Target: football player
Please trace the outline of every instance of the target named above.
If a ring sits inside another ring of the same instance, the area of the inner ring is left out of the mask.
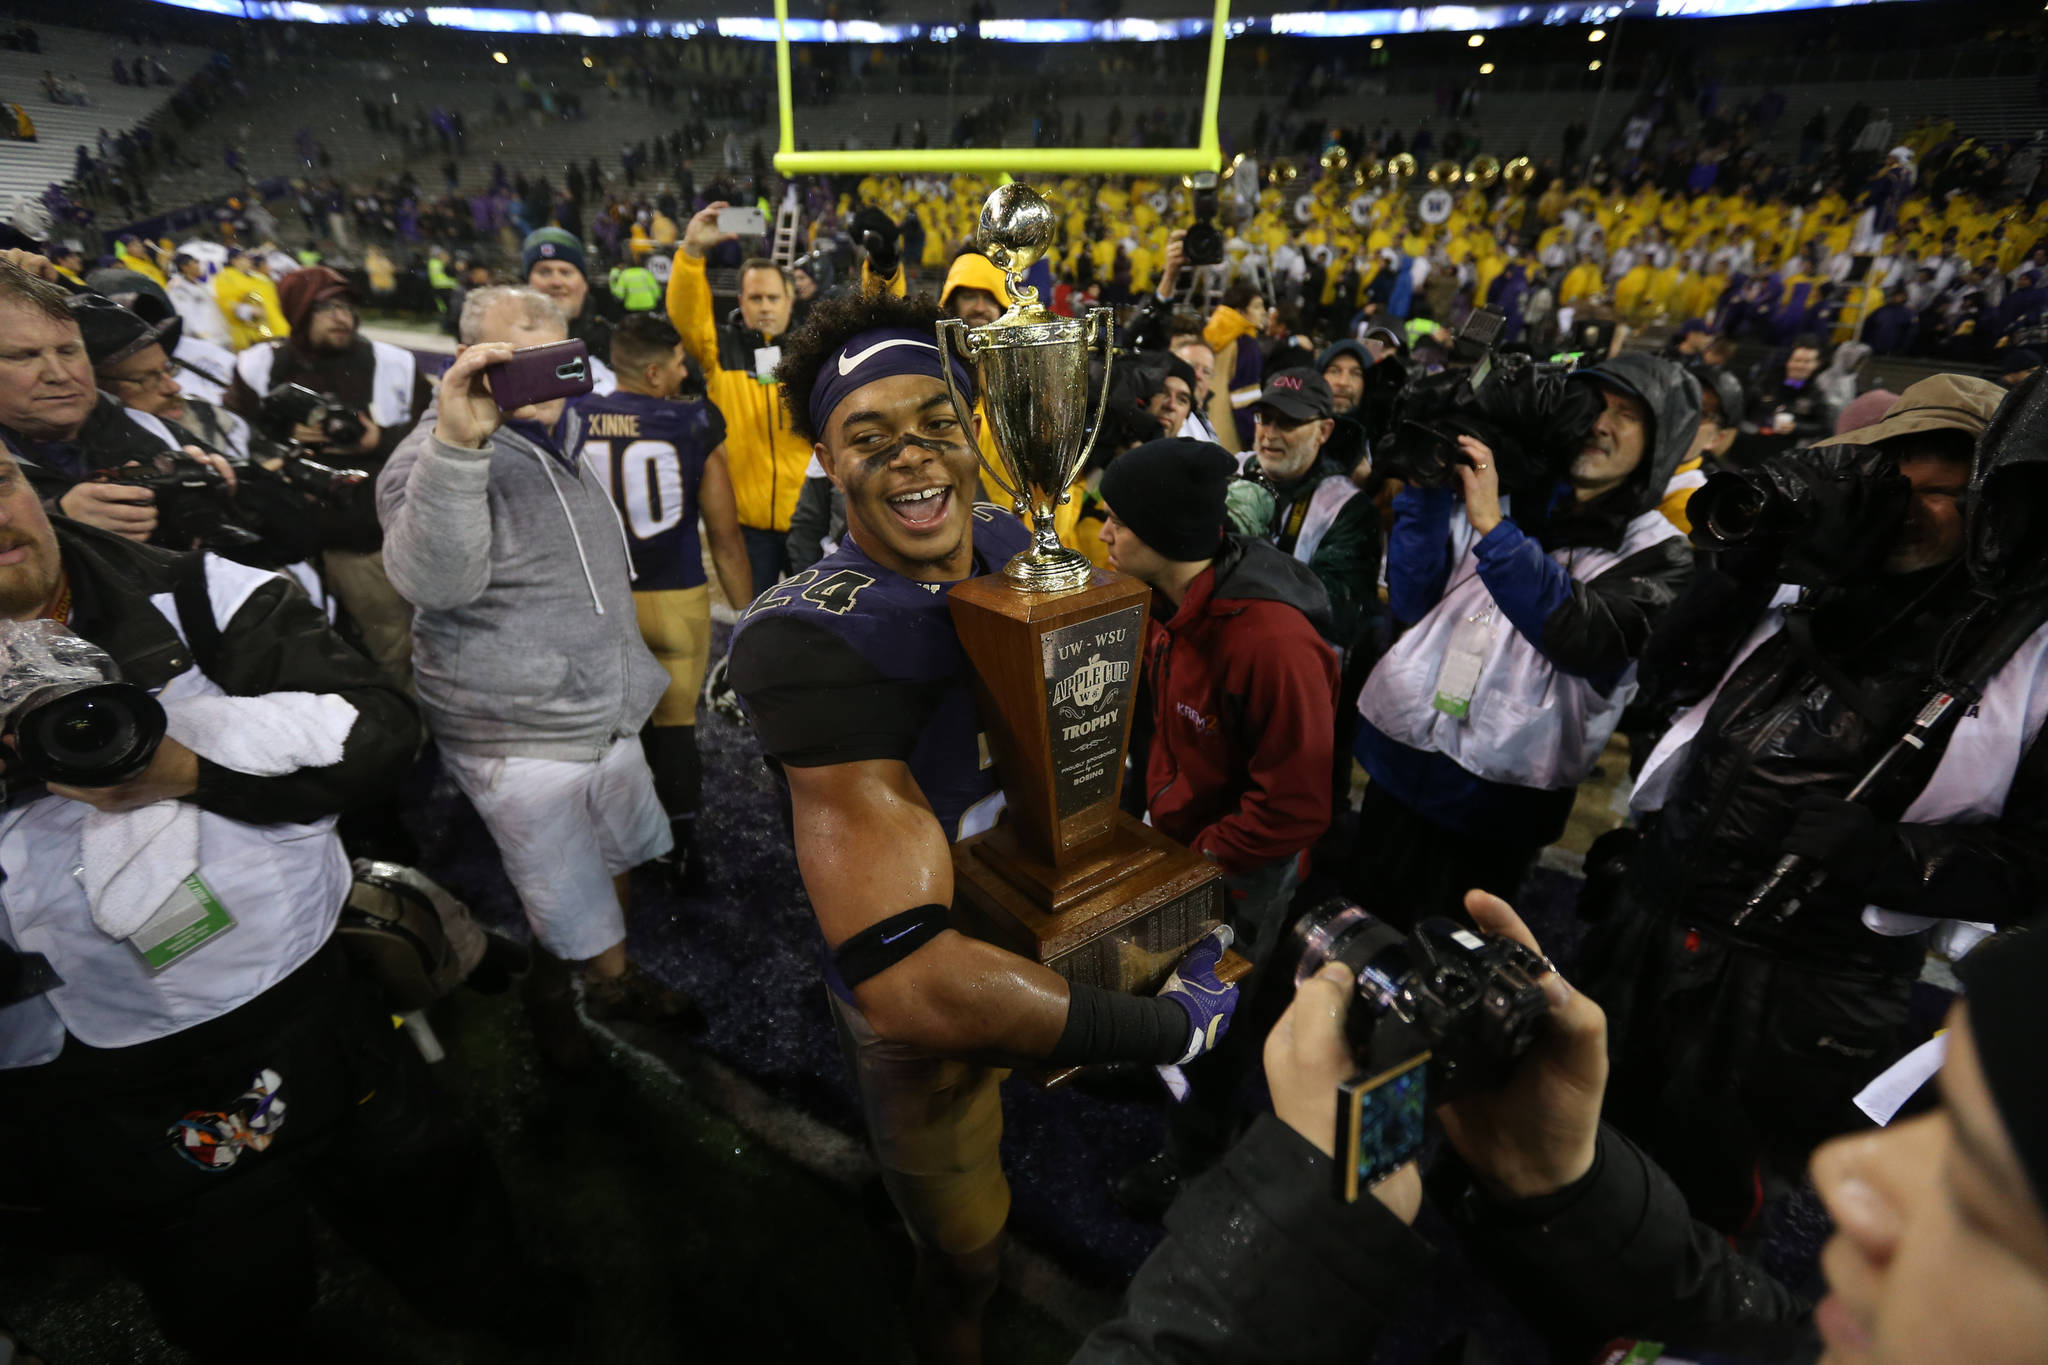
[[[694,832],[701,787],[701,762],[696,743],[696,710],[710,646],[710,594],[698,532],[700,514],[725,601],[742,611],[753,598],[751,570],[740,530],[725,449],[725,422],[709,401],[681,401],[675,396],[687,372],[681,338],[667,318],[656,311],[629,315],[611,330],[610,362],[617,376],[617,391],[580,400],[588,457],[611,492],[627,532],[636,616],[643,639],[673,679],[642,735],[649,763],[676,841],[669,863],[681,886],[702,882]]]
[[[930,300],[857,293],[821,301],[784,344],[779,371],[792,427],[806,439],[846,504],[848,534],[835,553],[761,594],[736,629],[729,673],[769,758],[788,786],[796,855],[828,952],[825,976],[883,1177],[920,1250],[911,1314],[914,1349],[923,1361],[978,1361],[981,1309],[993,1290],[1010,1193],[999,1164],[1001,1061],[1184,1063],[1221,1037],[1238,994],[1214,975],[1226,937],[1205,939],[1154,998],[1072,984],[1045,966],[947,927],[954,890],[949,844],[991,825],[1002,802],[976,717],[971,667],[955,634],[945,595],[955,582],[998,571],[1029,539],[1016,517],[977,502],[977,432],[964,427],[947,395],[933,326],[942,315]],[[947,361],[971,404],[973,381],[958,361]]]

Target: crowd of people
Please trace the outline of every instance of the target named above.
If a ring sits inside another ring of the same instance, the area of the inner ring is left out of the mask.
[[[920,1360],[975,1361],[1009,1216],[999,1087],[1011,1064],[1180,1069],[1163,1148],[1116,1180],[1115,1199],[1169,1233],[1080,1360],[1353,1358],[1401,1314],[1425,1259],[1422,1174],[1405,1152],[1354,1203],[1332,1197],[1340,1088],[1365,1066],[1344,1026],[1377,978],[1341,962],[1296,983],[1285,945],[1314,898],[1333,890],[1412,942],[1537,944],[1510,905],[1623,735],[1631,818],[1587,855],[1574,983],[1538,961],[1543,1023],[1495,1082],[1432,1098],[1448,1145],[1427,1192],[1565,1347],[1627,1335],[1766,1359],[2039,1361],[2048,1333],[2048,1126],[2034,1041],[2044,1021],[2041,687],[2048,631],[2036,479],[2048,386],[2026,344],[2048,298],[2032,178],[2008,199],[1943,178],[1967,142],[1931,127],[1882,152],[1861,185],[1663,184],[1655,156],[1590,168],[1418,166],[1365,133],[1294,170],[1246,157],[1214,194],[1155,178],[1047,181],[1060,229],[1049,259],[1013,275],[970,248],[986,181],[885,175],[793,186],[808,235],[786,263],[719,226],[766,179],[689,183],[681,133],[551,179],[504,172],[469,200],[309,187],[296,204],[307,246],[254,201],[182,246],[124,238],[97,262],[62,243],[0,257],[0,729],[7,733],[0,896],[0,1233],[111,1252],[173,1343],[298,1342],[314,1286],[314,1206],[434,1320],[545,1334],[488,1154],[437,1103],[432,1079],[333,930],[415,838],[392,814],[423,745],[484,822],[528,924],[530,951],[485,936],[436,899],[447,950],[479,984],[515,975],[541,1056],[566,1073],[596,1066],[590,1020],[696,1030],[703,1009],[628,953],[629,872],[652,863],[682,893],[702,884],[697,713],[714,661],[787,805],[786,843],[817,920],[822,976],[882,1180],[919,1253],[908,1324]],[[983,482],[995,442],[974,372],[933,343],[939,322],[992,325],[1033,291],[1059,315],[1113,307],[1120,354],[1063,402],[1104,416],[1057,520],[1063,542],[1150,589],[1126,806],[1221,874],[1226,918],[1148,995],[1087,986],[953,926],[953,844],[992,826],[1003,803],[946,586],[1002,568],[1028,531]],[[1819,1306],[1751,1260],[1765,1209],[1809,1173],[1837,1222]],[[391,246],[420,251],[417,282],[459,345],[445,372],[362,330],[364,304],[401,297]],[[65,744],[31,718],[104,684],[158,724],[132,752]],[[1941,1098],[1873,1100],[1935,1070],[1911,994],[1931,955],[1958,967]],[[500,404],[525,348],[581,343],[589,391]],[[1860,368],[1881,337],[1970,365],[1883,391]],[[395,134],[461,156],[460,117],[426,112]],[[725,659],[712,659],[711,580],[739,615]],[[269,1252],[220,1260],[182,1254],[194,1235]],[[1742,375],[1732,357],[1749,340],[1777,349]]]

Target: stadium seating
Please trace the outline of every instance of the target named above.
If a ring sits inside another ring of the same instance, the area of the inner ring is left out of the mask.
[[[39,196],[49,185],[71,179],[78,145],[95,146],[101,129],[116,135],[141,123],[165,104],[175,87],[122,86],[112,80],[109,63],[114,55],[131,60],[140,49],[99,33],[38,26],[41,52],[0,51],[0,99],[21,104],[36,126],[38,137],[34,142],[0,141],[0,203],[12,202],[17,195]],[[199,69],[209,54],[200,47],[172,46],[150,51],[180,85]],[[74,75],[85,85],[92,103],[82,106],[52,103],[44,94],[40,78],[46,69],[62,77]]]

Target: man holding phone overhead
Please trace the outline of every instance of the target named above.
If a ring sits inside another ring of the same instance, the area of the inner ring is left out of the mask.
[[[724,418],[732,484],[756,591],[768,587],[781,576],[789,527],[812,455],[811,443],[791,431],[774,375],[796,298],[790,271],[765,258],[750,258],[741,265],[737,317],[722,327],[715,319],[705,257],[712,248],[739,238],[720,222],[731,206],[713,203],[689,219],[669,277],[666,306],[691,361],[703,378],[707,394]]]
[[[584,422],[564,399],[589,389],[589,367],[555,302],[528,288],[496,287],[469,294],[460,321],[461,350],[441,381],[436,406],[395,453],[378,480],[377,499],[391,580],[414,606],[415,668],[420,703],[447,767],[490,829],[540,949],[525,985],[525,1002],[544,1056],[569,1070],[588,1064],[593,1051],[575,1010],[575,976],[581,975],[585,1008],[592,1017],[687,1023],[695,1006],[628,964],[625,951],[626,872],[670,850],[670,830],[637,734],[670,682],[637,630],[625,535],[602,478],[584,457]]]

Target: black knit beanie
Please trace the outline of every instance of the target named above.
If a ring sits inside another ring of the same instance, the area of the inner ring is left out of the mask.
[[[2012,1145],[2032,1184],[2037,1208],[2048,1218],[2048,1073],[2042,1067],[2041,1040],[2048,1035],[2048,1001],[2041,984],[2048,979],[2048,919],[2036,919],[2029,928],[1999,934],[1967,955],[1957,966],[1969,1008],[1971,1033],[1985,1078]]]
[[[1213,558],[1221,544],[1225,519],[1225,489],[1236,468],[1236,460],[1215,443],[1185,438],[1162,438],[1142,444],[1115,456],[1102,476],[1098,492],[1118,520],[1165,559],[1190,562]]]

